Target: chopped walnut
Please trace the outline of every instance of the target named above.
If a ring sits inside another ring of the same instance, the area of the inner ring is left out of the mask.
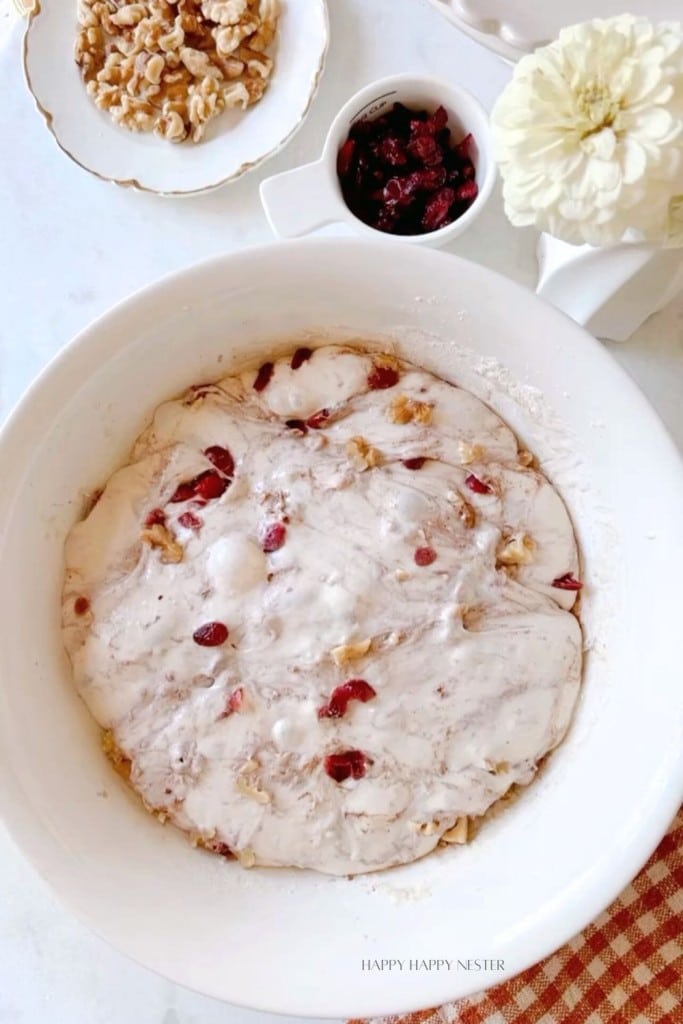
[[[271,796],[265,791],[261,789],[257,783],[252,785],[250,780],[239,774],[236,781],[236,786],[239,792],[248,797],[262,804],[267,804],[271,802]]]
[[[504,566],[509,566],[528,565],[533,561],[533,557],[536,545],[532,538],[525,534],[520,535],[518,534],[504,540],[502,545],[497,552],[497,563]]]
[[[487,766],[488,770],[497,775],[505,774],[510,770],[510,764],[506,761],[500,761],[498,762],[487,762]]]
[[[130,777],[132,765],[131,760],[123,753],[115,742],[113,734],[111,730],[103,730],[101,737],[101,746],[103,751],[112,764],[115,770],[124,780],[128,781]]]
[[[75,57],[90,96],[99,108],[109,113],[115,123],[134,131],[152,131],[171,142],[200,141],[208,122],[227,108],[251,106],[262,97],[272,73],[273,63],[265,51],[274,39],[279,15],[279,0],[142,0],[136,3],[129,0],[79,0]]]
[[[161,549],[161,561],[167,563],[178,563],[182,561],[184,556],[184,550],[167,527],[161,524],[156,523],[143,529],[140,536],[142,541],[148,543],[151,547]]]
[[[401,366],[401,362],[396,356],[391,353],[381,352],[383,353],[373,354],[373,365],[389,369],[400,370]]]
[[[259,763],[253,757],[242,764],[238,771],[236,781],[236,787],[240,793],[262,804],[267,804],[271,802],[271,796],[261,788],[260,783],[256,775],[260,767]]]
[[[433,408],[430,404],[409,398],[405,395],[399,395],[389,404],[388,417],[392,422],[399,424],[406,424],[410,422],[414,422],[425,425],[431,424]]]
[[[456,491],[448,491],[447,496],[448,500],[453,504],[456,513],[463,524],[468,529],[474,528],[476,522],[476,514],[472,505],[464,499],[462,495]]]
[[[528,468],[535,467],[536,463],[536,458],[531,452],[524,450],[518,452],[518,460],[521,465]]]
[[[464,442],[460,442],[458,446],[460,459],[461,464],[466,465],[481,461],[484,457],[485,451],[481,445],[475,444],[474,445]]]
[[[371,638],[356,643],[340,645],[331,650],[331,655],[334,661],[337,666],[342,666],[352,661],[363,657],[369,651],[372,642]]]
[[[410,578],[410,573],[404,569],[399,568],[395,570],[394,574],[395,578],[398,582],[404,582]]]
[[[346,451],[354,467],[361,471],[371,468],[377,467],[381,461],[381,453],[367,442],[362,436],[355,436],[348,441],[346,447]]]
[[[452,828],[443,833],[441,837],[441,842],[448,844],[465,844],[468,840],[468,817],[460,817]]]
[[[254,851],[249,848],[245,848],[245,849],[236,853],[237,858],[242,867],[249,869],[254,867],[256,863],[256,857]]]

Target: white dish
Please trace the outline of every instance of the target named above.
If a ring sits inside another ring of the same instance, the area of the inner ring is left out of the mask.
[[[523,289],[479,266],[423,249],[330,239],[292,243],[222,257],[167,279],[125,302],[82,333],[35,382],[0,436],[0,606],[3,610],[0,650],[0,808],[18,844],[65,904],[102,936],[136,960],[179,983],[234,1003],[294,1015],[362,1016],[412,1009],[467,995],[527,967],[561,945],[597,915],[639,869],[665,831],[683,796],[682,712],[678,679],[683,477],[679,456],[643,397],[605,351],[576,325]],[[97,728],[77,698],[61,643],[59,606],[63,539],[82,508],[78,495],[108,477],[160,399],[286,346],[307,330],[316,338],[394,335],[402,355],[460,382],[490,402],[535,453],[566,499],[578,531],[587,581],[582,613],[589,649],[582,697],[572,731],[527,793],[482,831],[474,843],[393,871],[350,881],[290,871],[251,871],[191,849],[182,836],[152,819],[112,771],[99,749]],[[362,959],[504,959],[506,971],[362,971]]]
[[[173,144],[148,133],[136,133],[115,125],[109,116],[96,108],[86,91],[73,57],[76,28],[76,3],[53,0],[37,0],[29,19],[24,40],[24,73],[38,110],[59,147],[79,166],[105,181],[162,195],[187,195],[208,191],[235,180],[279,151],[302,125],[314,99],[324,67],[329,38],[326,0],[283,0],[275,53],[275,69],[268,88],[261,101],[246,111],[228,111],[211,122],[201,143]]]
[[[623,0],[555,0],[551,3],[540,3],[536,0],[428,0],[431,4],[469,35],[507,60],[516,61],[525,53],[555,38],[562,28],[592,18],[603,18],[621,14],[626,12],[647,17],[654,21],[681,20],[681,0],[632,0],[626,5]]]
[[[465,232],[477,218],[490,198],[498,174],[492,154],[488,116],[477,99],[461,87],[430,76],[407,73],[378,80],[363,88],[348,100],[332,122],[319,160],[264,180],[260,187],[261,200],[271,228],[277,238],[296,238],[330,224],[345,223],[359,234],[378,239],[438,247],[445,245]],[[472,159],[477,172],[478,196],[464,214],[447,226],[432,232],[414,235],[394,235],[381,232],[362,221],[351,212],[342,195],[337,169],[338,152],[352,125],[360,119],[377,116],[398,101],[415,108],[435,109],[440,103],[446,108],[455,141],[459,141],[471,132],[474,140]]]

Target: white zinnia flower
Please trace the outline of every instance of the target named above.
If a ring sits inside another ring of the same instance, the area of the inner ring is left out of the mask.
[[[570,243],[586,243],[603,246],[627,239],[642,239],[683,245],[683,23],[670,22],[654,25],[648,19],[625,15],[604,20],[598,19],[564,29],[555,42],[522,59],[491,113],[494,141],[503,179],[506,214],[515,226],[532,225]]]

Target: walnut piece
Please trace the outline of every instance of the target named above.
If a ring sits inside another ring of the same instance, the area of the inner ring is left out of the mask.
[[[527,565],[532,562],[536,545],[532,538],[525,534],[517,534],[504,540],[502,545],[497,552],[497,563],[504,566],[510,566]]]
[[[242,775],[238,775],[236,782],[236,786],[239,792],[261,804],[267,804],[271,802],[271,796],[266,791],[262,790],[256,781],[252,785],[252,780],[246,778]]]
[[[483,460],[485,454],[485,450],[481,445],[475,444],[474,445],[464,442],[459,442],[458,446],[461,465],[469,465]]]
[[[433,408],[430,404],[413,399],[405,395],[399,395],[391,401],[388,411],[388,417],[392,423],[405,424],[412,422],[427,425],[431,423]]]
[[[381,463],[381,453],[367,442],[362,436],[354,436],[347,442],[346,451],[353,466],[360,471],[376,467]]]
[[[112,731],[107,729],[102,732],[101,737],[101,746],[103,751],[112,764],[115,770],[124,780],[128,781],[131,773],[132,763],[130,759],[126,757],[115,742]]]
[[[148,543],[151,547],[160,549],[161,553],[161,561],[167,563],[178,563],[182,561],[184,556],[184,550],[166,526],[156,523],[143,529],[140,536],[142,541]]]
[[[518,452],[518,460],[521,465],[528,468],[536,466],[536,458],[531,452],[524,450]]]
[[[150,131],[172,142],[200,141],[209,122],[227,108],[251,106],[263,96],[274,67],[266,51],[276,35],[280,0],[160,0],[79,0],[75,56],[89,95],[100,109],[109,113],[115,123],[134,131]]]
[[[476,514],[472,505],[457,491],[448,491],[447,496],[448,500],[453,503],[455,511],[461,521],[466,528],[470,529],[474,527],[476,522]]]
[[[441,842],[448,844],[465,844],[468,840],[468,817],[460,817],[452,828],[443,833],[441,837]]]
[[[254,851],[249,848],[246,848],[236,853],[237,858],[242,867],[249,869],[254,867],[256,863],[256,857]]]
[[[331,652],[331,656],[337,666],[342,666],[352,661],[363,657],[369,650],[372,642],[371,637],[367,639],[353,644],[346,644],[335,647]]]

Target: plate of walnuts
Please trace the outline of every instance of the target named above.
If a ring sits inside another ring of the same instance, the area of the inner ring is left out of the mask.
[[[323,71],[330,34],[325,0],[74,0],[66,5],[56,0],[37,0],[29,19],[24,42],[24,72],[37,107],[60,148],[77,164],[101,179],[161,195],[187,195],[211,190],[236,179],[279,151],[306,119]]]

